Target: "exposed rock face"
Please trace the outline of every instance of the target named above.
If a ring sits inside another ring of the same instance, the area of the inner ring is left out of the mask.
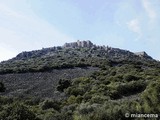
[[[93,46],[93,43],[90,41],[89,40],[85,41],[80,41],[78,40],[77,42],[67,43],[65,43],[63,47],[68,48],[68,47],[72,48],[83,47],[88,47],[89,48]]]
[[[152,59],[152,57],[148,55],[144,50],[143,52],[139,52],[133,53],[136,55],[140,57],[147,58],[148,59]]]
[[[145,51],[141,51],[143,52],[136,52],[135,54],[139,56],[146,56],[147,55]]]
[[[27,52],[25,51],[21,53],[20,53],[14,58],[12,59],[26,59],[36,56],[36,57],[40,57],[47,54],[51,52],[54,52],[58,50],[61,50],[63,48],[60,46],[56,46],[58,47],[43,48],[40,50],[35,50]]]

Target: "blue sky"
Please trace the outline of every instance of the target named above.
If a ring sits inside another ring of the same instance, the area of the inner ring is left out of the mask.
[[[15,56],[19,53],[23,51],[27,51],[31,50],[40,49],[44,47],[50,47],[55,46],[62,45],[66,42],[71,42],[79,40],[91,40],[94,44],[101,45],[108,45],[112,47],[116,47],[129,50],[135,52],[141,51],[145,51],[155,59],[160,60],[160,49],[159,45],[160,39],[160,0],[0,0],[0,61],[9,59]]]

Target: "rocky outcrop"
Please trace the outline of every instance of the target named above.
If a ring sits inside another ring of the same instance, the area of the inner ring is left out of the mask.
[[[152,57],[148,55],[145,51],[141,51],[143,52],[135,52],[134,54],[138,56],[143,58],[152,59]]]
[[[33,57],[40,57],[52,52],[54,52],[58,50],[61,50],[63,48],[60,46],[56,46],[58,47],[43,48],[40,50],[35,50],[26,52],[28,51],[25,51],[20,53],[14,58],[12,60],[27,59]]]
[[[65,48],[73,48],[82,47],[86,47],[90,48],[90,47],[94,46],[92,42],[88,40],[86,41],[82,41],[78,40],[77,42],[66,43],[62,46]]]
[[[142,56],[147,56],[146,52],[144,51],[140,52],[135,52],[135,55]]]

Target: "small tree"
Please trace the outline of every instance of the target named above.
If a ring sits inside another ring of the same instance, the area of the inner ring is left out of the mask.
[[[5,87],[3,83],[1,81],[0,84],[0,92],[4,92],[6,88]]]
[[[71,85],[71,84],[69,80],[64,79],[60,79],[59,81],[59,85],[57,86],[57,90],[61,92],[65,91],[63,90],[67,88]]]

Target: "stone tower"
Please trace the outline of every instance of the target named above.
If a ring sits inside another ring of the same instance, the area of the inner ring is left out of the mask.
[[[83,41],[77,40],[77,42],[66,43],[62,46],[66,48],[71,48],[84,47],[88,47],[89,48],[93,46],[93,43],[91,41],[87,40],[88,41]]]

